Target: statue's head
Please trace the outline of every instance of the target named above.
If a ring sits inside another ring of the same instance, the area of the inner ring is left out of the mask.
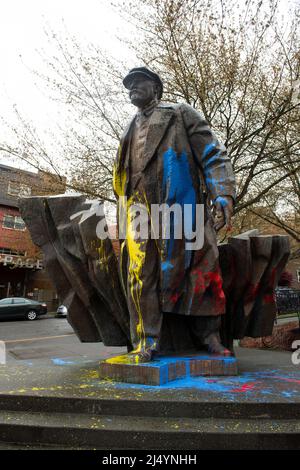
[[[163,91],[163,85],[159,75],[145,67],[131,69],[125,77],[123,81],[124,86],[129,90],[129,96],[132,103],[137,107],[142,108],[152,101],[154,98],[161,99]]]

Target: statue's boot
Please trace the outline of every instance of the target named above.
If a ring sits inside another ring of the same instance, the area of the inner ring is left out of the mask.
[[[118,356],[111,358],[110,358],[105,361],[109,363],[122,364],[137,364],[146,363],[151,361],[154,353],[154,351],[149,348],[143,348],[143,349],[131,351],[131,352],[124,355]]]
[[[128,356],[132,356],[135,363],[143,363],[150,362],[153,358],[154,353],[157,351],[158,347],[157,339],[150,336],[147,337],[141,341],[135,349],[128,354]]]
[[[154,351],[149,348],[145,348],[137,352],[134,351],[128,354],[129,360],[137,364],[150,362],[152,360]]]
[[[223,346],[220,340],[219,334],[217,333],[211,333],[205,338],[204,343],[207,348],[209,353],[212,354],[216,354],[226,356],[231,356],[232,352],[228,349]]]
[[[153,358],[154,353],[157,352],[157,340],[152,337],[147,337],[139,343],[135,349],[131,351],[124,355],[108,359],[107,362],[113,363],[134,364],[138,364],[150,362]],[[130,346],[128,344],[128,349]]]
[[[126,354],[112,358],[108,359],[107,362],[112,363],[133,364],[137,364],[146,363],[151,361],[154,353],[154,351],[148,348],[144,348],[138,351],[136,350]]]

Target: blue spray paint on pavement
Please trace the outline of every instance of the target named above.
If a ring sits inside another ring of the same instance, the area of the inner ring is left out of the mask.
[[[64,360],[60,358],[53,358],[51,359],[53,363],[53,364],[58,365],[68,365],[76,363],[74,361]]]

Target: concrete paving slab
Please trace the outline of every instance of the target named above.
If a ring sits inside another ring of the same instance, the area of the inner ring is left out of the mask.
[[[286,352],[257,350],[236,348],[236,353],[240,374],[235,377],[192,377],[173,381],[160,387],[121,383],[99,379],[99,362],[88,357],[74,358],[56,358],[37,365],[33,362],[27,361],[22,361],[22,365],[9,364],[0,366],[0,394],[47,396],[109,399],[113,398],[117,400],[128,398],[138,400],[146,399],[157,400],[175,400],[216,401],[264,403],[269,402],[300,403],[300,365],[294,365],[291,360],[291,354]]]

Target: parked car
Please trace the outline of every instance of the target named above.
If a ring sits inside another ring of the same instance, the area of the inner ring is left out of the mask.
[[[33,300],[24,298],[16,297],[11,298],[5,298],[0,300],[0,319],[4,319],[23,318],[27,319],[31,321],[35,320],[38,316],[47,314],[47,304],[38,302]]]
[[[56,315],[56,317],[63,318],[65,318],[67,315],[67,307],[63,305],[60,305],[57,310]]]

